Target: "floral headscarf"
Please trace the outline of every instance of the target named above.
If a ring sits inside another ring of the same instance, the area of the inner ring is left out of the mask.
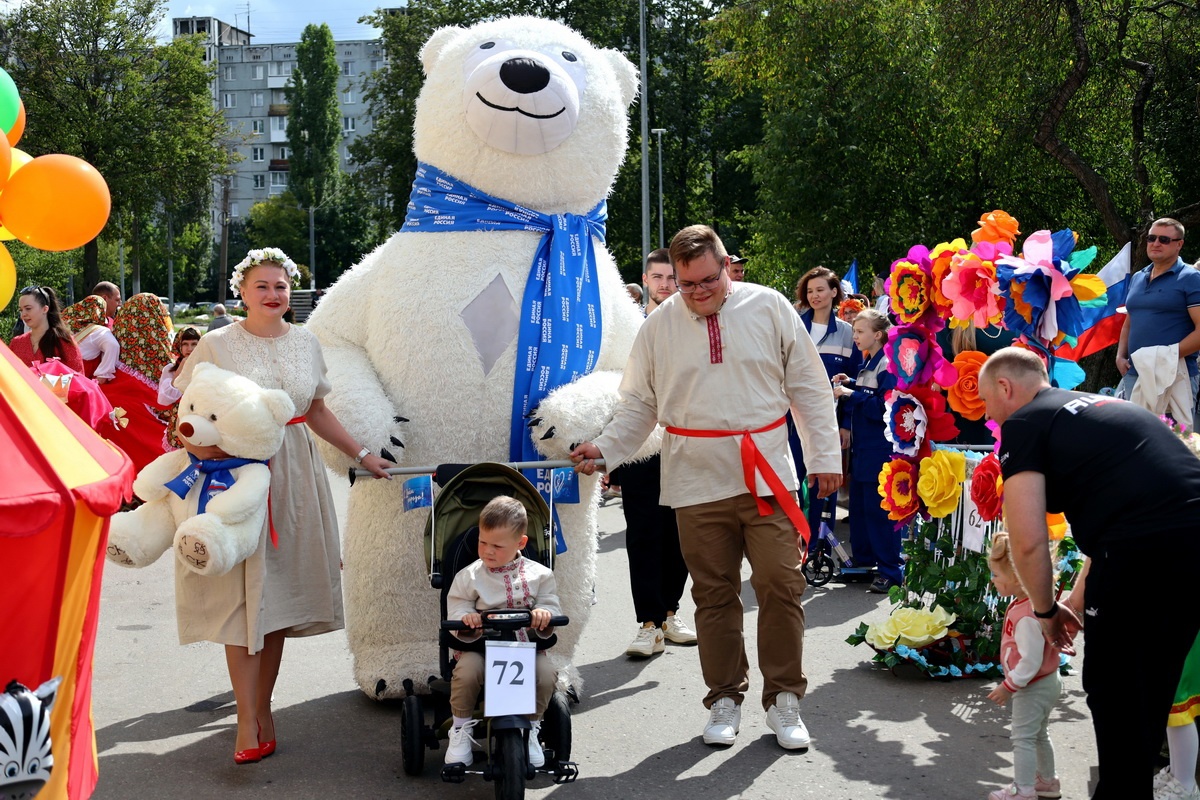
[[[62,320],[67,323],[72,333],[77,334],[92,325],[107,326],[107,304],[104,299],[96,295],[88,295],[80,301],[64,309],[61,314]]]
[[[113,332],[121,347],[120,363],[156,386],[164,367],[171,362],[171,335],[165,320],[161,302],[157,296],[149,293],[142,293],[133,296],[124,304],[113,326]]]

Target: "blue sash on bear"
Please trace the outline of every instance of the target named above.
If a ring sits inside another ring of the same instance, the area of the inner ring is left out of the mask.
[[[182,499],[186,499],[188,493],[200,477],[204,475],[199,497],[197,514],[205,513],[207,503],[214,496],[234,485],[235,479],[231,470],[250,464],[268,464],[264,460],[233,458],[202,460],[189,453],[190,464],[176,477],[164,485]]]
[[[510,458],[514,461],[540,460],[526,426],[527,415],[553,390],[593,371],[598,358],[602,335],[599,286],[597,278],[594,238],[604,241],[608,208],[603,200],[585,216],[570,214],[544,214],[489,195],[426,163],[419,163],[402,231],[411,232],[521,230],[543,234],[528,277],[521,310],[510,427]],[[551,500],[551,477],[545,469],[526,472],[546,499]],[[558,544],[560,551],[565,547],[560,537]]]

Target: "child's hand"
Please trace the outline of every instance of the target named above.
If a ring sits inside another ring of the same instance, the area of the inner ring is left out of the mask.
[[[832,377],[831,382],[835,386],[839,385],[843,382],[849,380],[849,376],[843,373],[839,373]]]
[[[999,684],[988,696],[988,699],[1000,706],[1006,705],[1009,700],[1013,697],[1013,692],[1009,691],[1003,684]]]
[[[468,613],[461,618],[461,622],[471,628],[477,629],[482,627],[482,619],[480,613]]]
[[[548,627],[551,617],[550,612],[542,608],[536,608],[531,611],[531,627],[537,630],[542,631]]]
[[[839,428],[840,444],[842,450],[848,449],[850,447],[851,439],[851,432],[843,428]]]
[[[853,390],[839,384],[833,386],[833,393],[836,399],[852,394]]]

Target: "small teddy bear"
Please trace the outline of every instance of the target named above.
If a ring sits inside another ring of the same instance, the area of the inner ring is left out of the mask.
[[[285,391],[264,389],[248,379],[208,363],[197,364],[191,382],[180,399],[177,430],[180,438],[195,446],[218,446],[231,458],[203,462],[182,449],[163,454],[142,469],[134,483],[134,493],[146,502],[135,510],[118,514],[111,521],[107,559],[122,566],[145,567],[157,560],[168,548],[173,546],[182,565],[205,577],[223,575],[257,550],[267,516],[270,475],[268,461],[282,445],[286,423],[294,417],[295,407]]]

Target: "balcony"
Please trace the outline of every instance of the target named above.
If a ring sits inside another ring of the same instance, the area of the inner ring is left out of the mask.
[[[289,161],[286,159],[271,159],[269,163],[268,170],[274,172],[285,172],[289,171]]]
[[[285,103],[271,103],[268,107],[268,116],[279,116],[286,117],[289,112],[289,104]]]
[[[267,87],[270,89],[281,89],[285,88],[290,79],[290,76],[279,76],[269,75],[267,78]]]
[[[279,130],[272,127],[270,131],[269,142],[277,144],[286,144],[289,140],[286,128]]]

